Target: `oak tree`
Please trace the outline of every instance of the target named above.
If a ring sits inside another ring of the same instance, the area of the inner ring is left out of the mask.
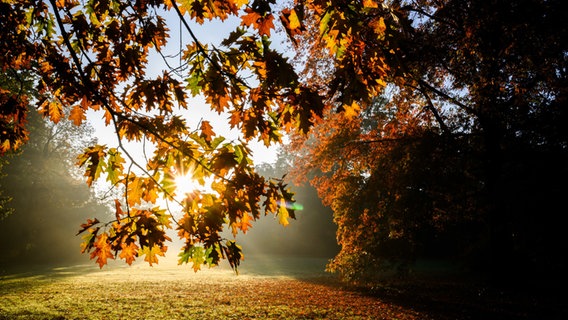
[[[567,250],[556,222],[565,186],[560,182],[567,177],[568,135],[566,130],[567,32],[559,1],[305,1],[307,31],[297,36],[302,56],[302,77],[325,94],[327,104],[333,107],[307,136],[297,135],[291,148],[299,157],[295,164],[298,177],[306,177],[310,172],[321,197],[334,211],[341,251],[328,267],[350,280],[364,280],[377,274],[376,269],[385,263],[408,261],[429,251],[430,256],[437,251],[443,256],[468,257],[473,264],[491,269],[498,275],[529,275],[529,270],[558,275],[562,268],[556,254]],[[439,239],[448,237],[443,245]]]
[[[27,138],[24,115],[28,101],[44,116],[56,124],[66,117],[76,125],[83,125],[89,112],[97,111],[103,114],[105,124],[114,130],[118,142],[116,146],[92,144],[78,158],[77,164],[83,168],[88,186],[103,179],[122,195],[113,200],[115,219],[111,221],[88,220],[79,231],[84,237],[83,249],[102,267],[110,259],[118,257],[130,264],[139,256],[152,265],[167,249],[167,229],[175,229],[185,244],[180,255],[180,263],[192,262],[196,271],[203,264],[215,265],[224,257],[236,269],[242,258],[241,249],[234,240],[224,239],[220,232],[228,228],[235,235],[248,229],[263,213],[276,215],[281,224],[286,225],[295,212],[285,205],[293,201],[291,193],[281,179],[266,179],[255,171],[248,143],[256,138],[268,145],[279,141],[283,131],[296,127],[305,132],[312,123],[313,116],[321,113],[324,107],[319,94],[302,83],[286,57],[272,45],[269,38],[280,20],[288,31],[299,29],[299,12],[288,9],[285,20],[279,18],[273,1],[191,1],[149,0],[127,1],[114,0],[96,1],[59,0],[41,1],[5,1],[0,1],[0,63],[3,72],[32,72],[37,78],[38,97],[33,102],[25,93],[2,91],[2,109],[7,115],[2,118],[2,151],[18,148]],[[230,140],[218,135],[208,119],[204,119],[197,128],[191,128],[179,110],[193,110],[188,98],[202,94],[212,111],[229,115],[227,126],[241,132],[238,139]],[[212,20],[226,20],[232,15],[241,22],[218,46],[200,42],[193,29]],[[190,37],[177,55],[184,65],[174,69],[163,50],[169,38],[169,22],[164,19],[165,14],[173,16]],[[209,190],[196,190],[181,195],[176,189],[176,176],[187,175],[202,185],[210,185]],[[151,56],[163,57],[165,67],[159,75],[148,72]],[[144,145],[144,157],[140,161],[129,148],[129,141]],[[173,204],[180,208],[181,214],[175,214],[168,208]]]

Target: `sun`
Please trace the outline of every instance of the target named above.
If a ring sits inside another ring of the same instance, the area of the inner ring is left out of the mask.
[[[199,190],[203,188],[202,187],[197,180],[195,180],[190,173],[184,175],[180,175],[176,177],[174,182],[176,187],[176,193],[180,195],[185,195]]]

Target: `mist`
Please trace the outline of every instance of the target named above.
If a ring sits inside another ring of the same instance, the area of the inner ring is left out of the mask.
[[[332,220],[332,211],[321,203],[314,188],[310,186],[293,186],[292,189],[296,194],[295,198],[296,202],[303,209],[295,211],[296,219],[290,219],[288,226],[282,226],[273,215],[263,216],[253,224],[252,228],[245,234],[239,234],[236,239],[241,244],[246,255],[269,255],[294,256],[331,259],[339,250],[335,237],[336,227]]]
[[[87,186],[75,164],[76,155],[87,145],[93,142],[92,130],[61,124],[55,125],[45,122],[34,113],[30,122],[30,140],[21,153],[8,156],[2,170],[3,176],[0,180],[0,189],[3,197],[11,198],[4,207],[13,212],[0,221],[0,270],[7,268],[44,265],[49,266],[62,266],[80,264],[95,264],[89,258],[89,254],[81,254],[81,235],[77,235],[81,224],[95,217],[104,222],[112,220],[114,216],[106,205],[96,200],[92,189]],[[332,212],[321,203],[314,188],[307,186],[292,186],[297,204],[303,209],[295,211],[296,219],[290,219],[290,224],[285,227],[279,224],[275,216],[267,215],[254,222],[252,228],[245,234],[239,233],[235,240],[242,246],[245,258],[242,265],[245,269],[267,258],[289,260],[318,259],[318,266],[323,270],[325,263],[339,251],[335,238],[336,227],[332,221]],[[176,262],[181,244],[174,229],[168,232],[172,240],[166,259]],[[268,177],[281,177],[282,169],[275,164],[259,166],[259,172]],[[229,231],[223,235],[230,240],[234,238]],[[220,265],[227,264],[225,260]]]
[[[3,176],[0,180],[0,188],[2,196],[12,198],[4,206],[12,212],[0,222],[0,262],[0,267],[32,265],[64,265],[88,261],[88,255],[81,254],[81,236],[76,236],[81,224],[89,218],[109,219],[109,210],[96,201],[92,192],[80,177],[80,173],[74,164],[76,156],[85,146],[93,142],[92,131],[88,126],[76,127],[69,123],[61,122],[56,125],[44,122],[38,114],[30,111],[30,121],[28,125],[30,140],[20,153],[5,156],[6,163],[2,169]]]

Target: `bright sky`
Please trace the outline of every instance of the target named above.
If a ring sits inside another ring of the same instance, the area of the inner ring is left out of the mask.
[[[215,112],[212,112],[202,96],[188,99],[188,110],[180,110],[180,114],[184,115],[187,122],[191,129],[195,129],[199,123],[201,119],[210,121],[216,134],[224,136],[229,140],[238,138],[238,132],[234,130],[229,130],[228,120],[227,122],[228,115],[223,114],[219,115]],[[217,20],[205,24],[201,26],[189,21],[193,31],[202,43],[211,43],[217,45],[241,22],[237,17],[232,17],[224,21]],[[169,33],[170,37],[168,44],[162,51],[165,56],[174,56],[180,51],[180,34],[181,36],[181,46],[184,47],[191,39],[189,34],[185,28],[179,24],[179,20],[172,11],[166,17],[170,31]],[[110,147],[114,147],[118,145],[116,136],[112,128],[104,126],[103,116],[103,112],[90,112],[88,119],[95,128],[97,136],[100,144],[105,144]],[[268,149],[262,142],[256,141],[252,141],[249,145],[253,152],[253,159],[256,164],[265,163],[273,163],[276,159],[276,146],[272,146]],[[157,55],[150,58],[148,65],[148,75],[151,76],[161,74],[166,66],[161,57]],[[175,57],[168,61],[174,67],[178,66],[180,62]],[[141,152],[141,146],[129,145],[130,150],[138,149],[137,153]]]

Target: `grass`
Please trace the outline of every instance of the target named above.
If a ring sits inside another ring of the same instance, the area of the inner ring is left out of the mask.
[[[0,319],[424,319],[423,315],[409,308],[400,307],[361,293],[343,288],[332,278],[320,272],[325,262],[317,259],[303,260],[303,264],[287,259],[273,258],[247,262],[249,268],[243,267],[241,274],[237,276],[230,270],[222,268],[205,269],[195,274],[189,267],[165,263],[152,268],[142,264],[129,267],[113,267],[101,270],[92,266],[78,266],[5,274],[0,282]]]
[[[322,272],[326,260],[319,259],[265,257],[261,259],[247,258],[238,277],[229,269],[221,267],[194,272],[189,266],[180,266],[164,260],[154,267],[140,264],[129,267],[119,264],[100,270],[94,265],[13,270],[0,273],[0,319],[259,319],[469,319],[568,319],[568,308],[564,294],[543,291],[523,293],[488,287],[481,284],[456,281],[451,278],[408,278],[404,280],[387,281],[380,286],[365,291],[345,288],[336,279]]]

